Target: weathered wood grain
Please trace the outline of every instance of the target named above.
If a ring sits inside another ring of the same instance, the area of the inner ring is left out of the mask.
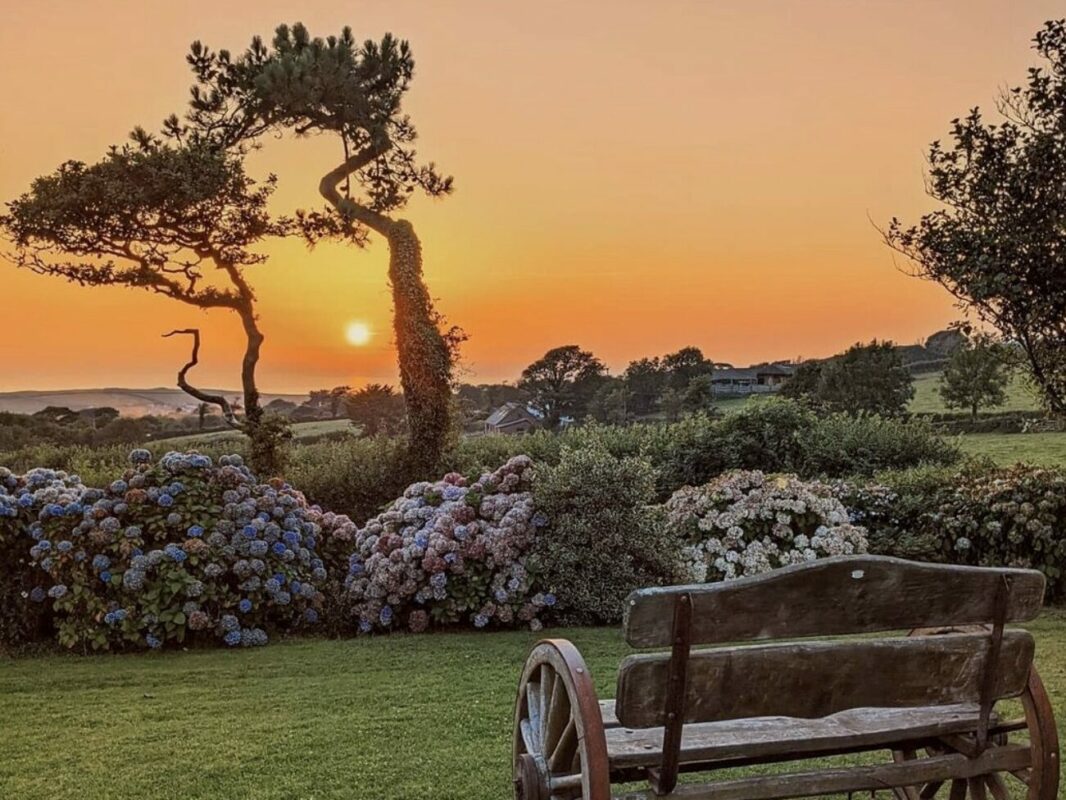
[[[800,759],[804,754],[885,746],[906,741],[916,741],[975,731],[980,709],[975,703],[917,708],[887,709],[856,709],[813,720],[782,717],[767,717],[685,725],[680,754],[681,763],[702,763],[732,760],[755,760],[784,755],[794,755]],[[606,731],[607,746],[612,769],[653,766],[660,762],[664,728],[635,728],[613,727]]]
[[[642,589],[628,598],[624,626],[627,643],[635,647],[661,647],[671,645],[671,623],[676,595],[690,592],[693,602],[692,644],[704,644],[877,632],[936,626],[985,624],[993,620],[997,586],[1008,576],[1011,583],[1006,622],[1019,622],[1032,619],[1041,611],[1045,582],[1043,575],[1035,570],[982,568],[919,563],[881,556],[847,556],[820,560],[748,578],[713,584]]]
[[[990,748],[976,760],[957,754],[938,756],[893,764],[844,768],[833,768],[815,771],[743,778],[700,784],[679,786],[670,796],[674,800],[781,800],[785,798],[818,796],[851,792],[882,790],[899,786],[909,786],[956,778],[962,779],[964,787],[967,779],[998,771],[1017,769],[1030,760],[1029,748],[1020,744]],[[613,800],[658,800],[652,790],[616,794]]]
[[[689,662],[684,722],[702,722],[766,716],[816,718],[859,707],[913,707],[978,702],[988,649],[987,633],[956,633],[937,636],[780,643],[719,648],[692,652]],[[661,652],[627,656],[620,667],[615,712],[622,726],[633,728],[663,726],[670,655]],[[1004,632],[994,692],[996,698],[1018,696],[1026,686],[1034,648],[1032,636],[1022,629]]]

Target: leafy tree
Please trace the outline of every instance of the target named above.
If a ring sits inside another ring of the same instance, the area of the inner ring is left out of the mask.
[[[452,178],[441,175],[433,164],[420,164],[413,146],[417,133],[401,105],[413,75],[414,61],[408,44],[387,34],[379,41],[356,42],[350,29],[324,39],[311,37],[304,25],[279,26],[269,47],[257,36],[245,52],[235,57],[225,50],[212,51],[196,41],[188,58],[196,80],[186,126],[231,146],[253,140],[272,130],[334,134],[345,157],[316,183],[327,204],[326,212],[301,212],[297,215],[302,231],[311,243],[330,236],[365,246],[372,231],[385,238],[390,251],[389,278],[393,291],[395,335],[414,460],[427,466],[438,461],[450,429],[451,389],[456,348],[464,336],[457,328],[445,332],[423,279],[421,245],[410,222],[394,216],[417,190],[436,198],[452,192]]]
[[[714,362],[707,359],[698,347],[690,346],[682,348],[676,352],[662,357],[661,368],[666,375],[670,386],[680,391],[684,391],[689,386],[693,379],[711,373],[714,368]]]
[[[584,413],[588,401],[598,385],[598,379],[606,373],[606,366],[590,352],[582,350],[576,344],[550,349],[542,358],[526,367],[521,376],[519,387],[529,393],[531,405],[543,415],[546,427],[556,429],[564,415],[579,416]]]
[[[186,374],[198,363],[200,337],[198,329],[183,329],[165,335],[190,335],[193,340],[191,360],[178,372],[178,385],[197,400],[219,406],[228,424],[252,435],[263,420],[255,374],[264,337],[257,324],[254,293],[244,271],[266,259],[251,248],[265,237],[289,234],[290,222],[272,219],[265,207],[275,185],[273,176],[258,184],[245,174],[243,155],[196,142],[164,141],[136,128],[130,144],[112,148],[101,161],[90,165],[75,161],[66,162],[53,173],[36,179],[28,192],[8,204],[8,213],[0,218],[0,225],[16,246],[16,265],[85,286],[124,286],[151,291],[201,309],[221,308],[235,312],[241,321],[246,339],[241,371],[244,411],[243,420],[227,398],[200,390],[189,383]],[[274,450],[264,441],[256,467],[267,472],[275,469]]]
[[[405,415],[403,398],[390,385],[374,384],[368,385],[348,395],[345,399],[345,407],[349,418],[360,426],[363,434],[371,436],[383,433],[392,434],[402,430]]]
[[[352,391],[349,385],[335,387],[329,391],[329,402],[330,414],[332,418],[337,418],[343,405],[345,404]]]
[[[588,411],[591,416],[598,421],[610,424],[625,424],[629,418],[629,405],[631,397],[625,381],[617,378],[605,378],[600,381],[600,385],[589,400]]]
[[[714,407],[715,399],[715,392],[711,375],[706,374],[693,377],[681,395],[682,408],[687,412],[708,411]]]
[[[952,353],[942,374],[939,392],[947,408],[970,409],[972,419],[976,420],[980,407],[998,407],[1006,401],[1006,389],[1010,379],[1010,366],[1007,349],[988,334],[978,334]]]
[[[684,397],[682,392],[668,386],[663,392],[660,399],[659,407],[665,417],[669,421],[675,421],[680,418],[684,410]]]
[[[866,345],[856,344],[842,354],[823,364],[814,399],[830,410],[854,414],[877,414],[888,417],[903,415],[914,394],[913,379],[892,342],[875,340]]]
[[[1021,347],[1048,409],[1057,414],[1066,414],[1066,20],[1048,21],[1034,39],[1035,48],[1046,64],[1030,69],[1027,84],[1004,92],[998,100],[1003,121],[988,122],[978,107],[963,118],[952,121],[948,145],[935,140],[929,148],[927,192],[944,207],[922,216],[917,224],[907,227],[894,218],[884,233],[886,242],[913,261],[918,275],[943,285],[960,303]]]
[[[264,406],[266,411],[282,416],[290,416],[299,406],[297,403],[283,398],[275,398]]]
[[[629,403],[631,414],[644,415],[652,413],[658,405],[662,394],[667,384],[667,376],[658,357],[644,358],[631,362],[622,375],[629,393]]]
[[[783,386],[780,393],[784,397],[795,399],[812,399],[816,398],[821,383],[823,366],[827,362],[819,361],[808,361],[802,363],[797,367],[792,376]]]

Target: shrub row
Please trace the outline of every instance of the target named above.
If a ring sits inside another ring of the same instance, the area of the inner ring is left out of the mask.
[[[662,477],[648,456],[613,452],[591,438],[585,447],[564,447],[552,462],[536,464],[529,456],[512,456],[499,469],[409,485],[387,508],[361,525],[344,515],[323,511],[282,480],[259,483],[238,457],[171,453],[154,462],[146,450],[135,451],[127,468],[104,488],[87,487],[77,476],[41,467],[20,475],[0,469],[0,643],[19,643],[53,635],[64,645],[86,649],[156,648],[175,642],[257,645],[275,633],[317,630],[338,634],[457,625],[539,627],[542,622],[597,624],[618,621],[626,594],[636,587],[665,583],[729,579],[823,556],[866,551],[967,564],[1033,566],[1048,575],[1051,598],[1066,597],[1066,472],[1028,467],[1000,469],[970,464],[960,471],[937,466],[882,473],[873,480],[827,482],[752,470],[731,471],[658,500]]]
[[[1043,572],[1048,579],[1047,600],[1060,601],[1066,598],[1066,470],[1020,465],[999,469],[986,464],[972,464],[960,471],[937,469],[919,469],[881,475],[876,482],[852,485],[840,484],[839,495],[856,523],[867,528],[872,551],[906,558],[983,566],[1007,565],[1034,568]]]
[[[641,457],[655,469],[655,498],[661,502],[681,486],[701,484],[732,468],[790,472],[805,477],[871,476],[878,471],[912,467],[920,464],[951,465],[961,458],[957,449],[940,438],[931,426],[921,421],[883,420],[877,417],[817,416],[796,401],[773,399],[749,404],[744,410],[719,418],[696,414],[676,422],[620,426],[589,424],[558,434],[542,431],[520,436],[488,435],[461,439],[446,455],[438,473],[456,472],[469,477],[497,469],[513,456],[527,455],[540,465],[559,465],[563,452],[597,448],[617,457]],[[315,503],[360,521],[378,513],[411,483],[438,477],[412,471],[401,438],[358,438],[350,436],[340,440],[291,444],[285,478]],[[115,446],[96,448],[45,445],[0,455],[0,463],[19,473],[41,466],[79,474],[88,484],[102,486],[118,478],[126,467],[126,449]],[[248,455],[228,442],[210,442],[197,449],[214,459],[232,451]],[[155,456],[163,456],[166,443],[149,447]]]

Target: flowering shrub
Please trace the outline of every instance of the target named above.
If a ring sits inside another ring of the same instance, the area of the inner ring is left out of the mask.
[[[689,580],[699,582],[732,579],[827,556],[867,552],[865,529],[850,524],[845,506],[834,496],[831,486],[818,482],[803,482],[793,475],[766,475],[758,471],[737,471],[723,475],[701,487],[685,487],[675,492],[665,505],[666,527],[684,543],[682,556]]]
[[[280,481],[260,485],[238,456],[223,456],[217,466],[204,455],[169,453],[154,464],[147,450],[134,450],[124,475],[103,489],[85,487],[76,476],[43,468],[5,478],[8,499],[3,501],[0,511],[22,537],[39,579],[28,600],[51,607],[60,644],[104,649],[124,644],[157,648],[169,641],[184,641],[188,634],[217,638],[231,646],[266,644],[267,630],[314,624],[324,599],[320,587],[326,583],[326,569],[315,551],[319,529],[302,495]]]
[[[539,630],[539,613],[554,604],[554,596],[533,592],[526,555],[543,520],[534,510],[530,486],[533,475],[531,459],[516,455],[502,467],[471,482],[453,472],[435,483],[414,483],[388,509],[357,530],[343,517],[328,518],[329,550],[335,552],[338,541],[351,544],[341,601],[345,615],[361,632],[405,628],[418,633],[433,625],[468,622],[481,629],[491,624],[510,625],[521,622]]]
[[[983,566],[1015,566],[1039,569],[1048,579],[1047,599],[1061,599],[1066,592],[1066,470],[1020,465],[1008,468],[973,467],[951,475],[927,476],[920,480],[908,475],[886,477],[890,484],[872,484],[853,491],[845,499],[854,514],[864,514],[879,552],[907,556],[910,544],[918,540],[926,545],[926,559]]]
[[[627,595],[636,588],[675,582],[678,569],[679,542],[659,525],[659,509],[652,506],[655,495],[656,472],[644,458],[616,456],[604,448],[593,445],[581,448],[564,448],[558,464],[539,470],[534,495],[538,511],[545,514],[548,524],[535,544],[532,558],[541,585],[558,595],[558,609],[552,616],[566,624],[606,624],[620,621]]]

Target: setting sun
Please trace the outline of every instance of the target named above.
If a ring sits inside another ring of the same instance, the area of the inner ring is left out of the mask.
[[[348,324],[345,332],[345,336],[348,343],[354,346],[363,346],[367,344],[371,337],[371,330],[367,323],[359,321],[353,321]]]

